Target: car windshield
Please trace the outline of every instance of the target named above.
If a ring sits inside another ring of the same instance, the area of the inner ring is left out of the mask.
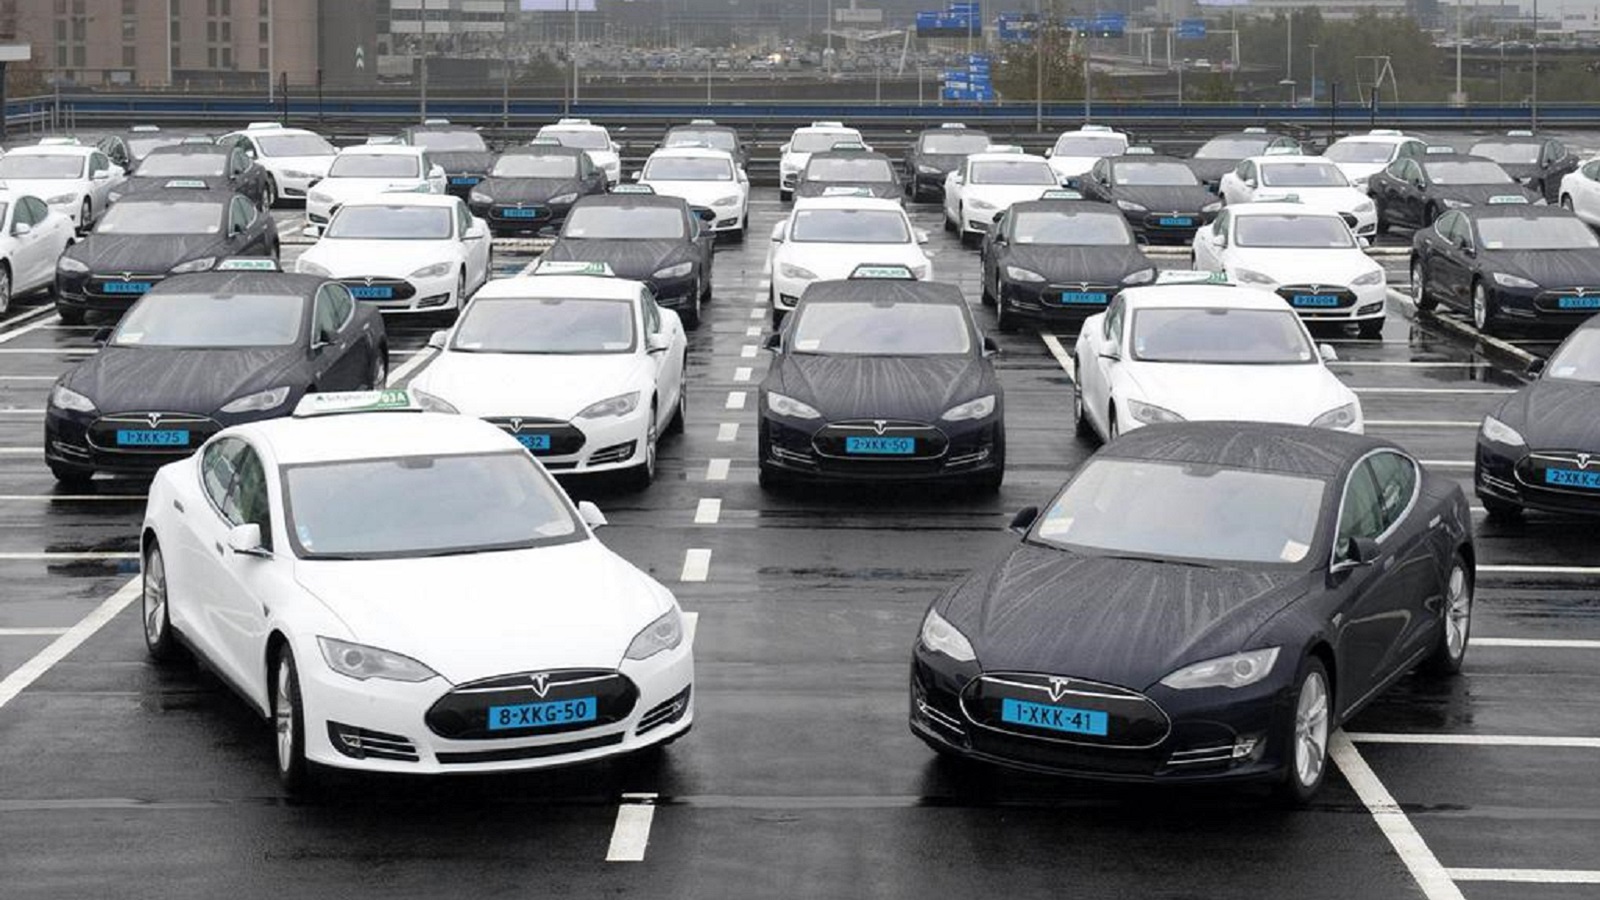
[[[1600,384],[1600,328],[1589,327],[1577,330],[1559,347],[1546,366],[1543,377],[1547,378]]]
[[[577,178],[578,163],[577,156],[537,154],[507,154],[500,157],[493,166],[490,176],[498,178],[535,178],[568,179]]]
[[[1480,217],[1476,223],[1482,246],[1487,250],[1583,250],[1600,248],[1600,241],[1588,225],[1576,218],[1532,216]]]
[[[709,157],[655,157],[646,163],[643,173],[643,180],[674,181],[731,181],[735,178],[731,161],[725,158]]]
[[[225,207],[222,203],[199,201],[165,201],[125,199],[109,208],[95,228],[96,234],[143,235],[205,235],[220,233]]]
[[[1533,165],[1538,162],[1541,149],[1541,145],[1537,143],[1494,141],[1487,141],[1472,145],[1469,151],[1471,155],[1485,157],[1501,164]]]
[[[890,182],[894,180],[894,171],[888,160],[874,157],[861,158],[837,157],[813,157],[806,168],[804,176],[805,180],[847,182]]]
[[[57,155],[13,153],[0,158],[0,179],[75,179],[83,177],[88,157],[72,155]]]
[[[967,354],[970,350],[971,340],[963,311],[955,305],[882,302],[821,302],[802,306],[792,337],[794,351],[798,353],[837,355],[886,355],[909,356]]]
[[[411,142],[428,150],[440,152],[487,152],[488,149],[481,135],[475,131],[467,130],[451,130],[449,131],[419,131],[412,134]]]
[[[138,177],[220,177],[225,173],[228,156],[221,153],[211,154],[159,153],[145,157],[138,165],[134,173]]]
[[[335,158],[329,169],[328,177],[361,178],[417,178],[420,173],[421,158],[408,154],[345,153]]]
[[[1041,518],[1029,539],[1072,550],[1157,559],[1195,559],[1222,564],[1302,563],[1314,543],[1326,485],[1317,479],[1277,473],[1187,463],[1092,457]]]
[[[1241,215],[1234,218],[1234,243],[1241,247],[1326,249],[1356,247],[1353,236],[1343,220],[1335,216],[1283,214],[1279,215]]]
[[[439,206],[364,205],[345,205],[339,209],[325,230],[324,237],[334,239],[375,240],[443,240],[452,237],[454,215],[450,208]]]
[[[1512,179],[1497,163],[1485,161],[1447,160],[1437,160],[1422,163],[1432,182],[1438,185],[1460,185],[1505,184],[1512,183]]]
[[[1103,212],[1026,211],[1015,213],[1011,239],[1016,244],[1029,245],[1127,246],[1136,241],[1123,215]]]
[[[526,452],[514,451],[449,455],[416,455],[390,459],[341,461],[286,467],[283,478],[284,506],[296,555],[308,559],[364,559],[435,556],[529,548],[581,540],[585,536],[567,503]]]
[[[1081,157],[1104,157],[1118,155],[1125,151],[1128,145],[1125,137],[1110,135],[1095,135],[1067,134],[1059,137],[1052,151],[1054,156]]]
[[[311,134],[286,134],[288,135],[256,136],[255,140],[260,156],[269,157],[333,156],[337,151],[331,144],[319,135]]]
[[[299,343],[306,303],[302,297],[281,295],[223,295],[158,293],[143,296],[123,318],[108,342],[111,346],[203,349],[218,348],[283,347]]]
[[[682,240],[685,236],[685,218],[681,210],[668,206],[590,205],[571,210],[561,235],[565,238],[585,239]]]
[[[1388,162],[1395,155],[1395,146],[1389,143],[1372,141],[1338,141],[1326,149],[1323,156],[1335,162],[1361,164],[1376,164]]]
[[[890,244],[909,243],[911,236],[904,213],[892,210],[843,209],[804,209],[796,211],[789,239],[798,242],[868,244]]]
[[[146,136],[129,138],[126,142],[129,150],[133,157],[142,158],[157,148],[182,144],[184,139],[179,136]]]
[[[626,300],[538,298],[497,298],[480,298],[469,305],[455,331],[451,348],[463,352],[546,354],[590,354],[631,352],[635,346],[633,303]]]
[[[923,136],[920,143],[921,153],[933,155],[967,155],[982,152],[992,143],[990,136],[985,133],[964,131],[957,133],[930,133]]]
[[[1241,160],[1256,156],[1262,155],[1270,142],[1270,137],[1219,137],[1212,139],[1203,145],[1195,152],[1194,158],[1201,159]]]
[[[1143,161],[1133,162],[1123,161],[1112,165],[1113,181],[1120,186],[1199,186],[1199,181],[1187,166],[1179,162],[1149,162]]]
[[[1344,187],[1349,185],[1348,180],[1336,165],[1320,162],[1282,162],[1259,165],[1261,185],[1276,187]]]
[[[1135,311],[1132,319],[1131,348],[1133,359],[1145,362],[1201,364],[1302,364],[1314,362],[1318,357],[1295,313],[1286,306],[1280,310],[1269,310],[1208,307],[1148,308]]]
[[[606,133],[598,130],[560,130],[542,129],[538,134],[538,138],[555,139],[563,146],[588,150],[610,150],[610,144]]]
[[[1058,181],[1052,169],[1042,160],[1019,159],[972,162],[969,167],[969,183],[976,184],[1023,185],[1056,186]]]
[[[665,147],[679,147],[701,145],[734,153],[739,145],[735,133],[718,129],[710,130],[698,130],[678,129],[668,133],[664,143]]]
[[[821,152],[831,150],[835,143],[841,143],[860,142],[861,138],[857,132],[798,132],[793,135],[790,145],[791,151],[808,153]]]

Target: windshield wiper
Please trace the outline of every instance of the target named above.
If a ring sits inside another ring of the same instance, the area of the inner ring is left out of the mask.
[[[1216,570],[1218,566],[1211,564],[1188,560],[1183,560],[1139,554],[1098,554],[1102,558],[1148,562]]]

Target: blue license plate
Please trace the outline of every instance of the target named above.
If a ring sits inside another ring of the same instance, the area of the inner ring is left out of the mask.
[[[551,437],[547,434],[520,434],[515,437],[523,446],[531,451],[540,452],[548,452],[551,448]]]
[[[1060,294],[1059,302],[1066,305],[1105,305],[1107,301],[1107,294],[1102,292],[1065,291]]]
[[[1558,297],[1557,306],[1561,309],[1600,309],[1600,296],[1585,296],[1581,297]]]
[[[1292,305],[1298,307],[1337,307],[1340,303],[1338,296],[1297,294],[1292,296],[1291,301]]]
[[[477,185],[482,180],[478,177],[472,176],[455,176],[450,179],[450,185],[471,186]]]
[[[116,441],[119,446],[188,446],[190,439],[189,430],[173,429],[142,430],[120,429],[116,433]]]
[[[1182,216],[1159,217],[1158,224],[1165,227],[1188,227],[1194,224],[1192,217]]]
[[[106,282],[102,284],[102,292],[109,294],[142,294],[148,292],[153,285],[149,282],[133,282]]]
[[[539,218],[542,214],[542,210],[537,208],[501,208],[500,213],[503,218],[530,219]]]
[[[849,454],[874,455],[912,455],[915,451],[915,439],[907,437],[860,437],[852,436],[846,438],[845,451]]]
[[[359,285],[348,287],[353,298],[358,299],[392,299],[394,292],[392,286],[376,286]]]
[[[592,696],[549,702],[488,707],[487,725],[489,730],[534,729],[573,723],[589,722],[597,720],[597,700]]]
[[[1004,722],[1032,727],[1072,733],[1099,736],[1108,736],[1109,718],[1106,712],[1027,702],[1004,697],[1002,701],[1001,717]]]
[[[1547,468],[1543,477],[1547,485],[1562,487],[1572,487],[1591,490],[1600,490],[1600,471],[1587,471],[1559,468]]]

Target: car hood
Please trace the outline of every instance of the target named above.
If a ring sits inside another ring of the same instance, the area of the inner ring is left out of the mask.
[[[816,407],[826,420],[900,418],[935,423],[943,412],[956,405],[998,391],[994,377],[983,360],[967,357],[873,357],[831,356],[785,353],[774,389]]]
[[[1309,580],[1306,572],[1275,568],[1217,568],[1083,555],[1033,544],[1021,544],[999,562],[974,573],[943,601],[942,615],[970,639],[983,670],[1063,674],[1143,691],[1181,666],[1243,650],[1246,640],[1274,615],[1307,591]]]
[[[1142,205],[1152,212],[1173,211],[1183,213],[1198,213],[1204,206],[1218,202],[1218,198],[1203,186],[1119,186],[1115,188],[1114,198],[1128,200]]]
[[[1259,201],[1281,199],[1291,195],[1298,196],[1300,204],[1313,209],[1345,213],[1354,211],[1358,205],[1371,202],[1367,195],[1352,187],[1283,187],[1263,186],[1257,190],[1252,199]]]
[[[1498,183],[1498,184],[1462,185],[1435,185],[1431,191],[1432,196],[1442,200],[1446,198],[1466,202],[1475,206],[1488,205],[1491,198],[1502,196],[1513,196],[1525,198],[1531,204],[1543,197],[1539,193],[1519,184]]]
[[[1048,185],[968,184],[961,189],[961,199],[969,204],[977,198],[996,205],[998,211],[1006,210],[1014,203],[1040,199],[1043,193],[1053,189]]]
[[[1600,385],[1546,377],[1526,386],[1509,398],[1495,416],[1521,433],[1532,448],[1539,449],[1600,452],[1600,416],[1595,415],[1596,408],[1600,406]]]
[[[1519,182],[1536,179],[1540,173],[1540,167],[1535,163],[1500,163],[1501,168],[1514,179]]]
[[[11,178],[9,179],[0,179],[0,188],[16,193],[33,195],[44,201],[61,194],[83,194],[87,186],[84,181],[77,179],[39,179]]]
[[[429,151],[428,155],[431,162],[440,165],[449,175],[468,174],[485,175],[492,167],[496,157],[492,152],[480,151],[451,151],[439,152]]]
[[[164,274],[172,267],[185,261],[222,253],[224,242],[220,235],[128,235],[93,232],[63,254],[86,264],[91,272],[103,274],[114,273]]]
[[[275,156],[258,158],[258,162],[265,167],[275,170],[290,170],[314,173],[320,177],[325,176],[335,157],[335,153],[325,155],[301,156]]]
[[[1368,178],[1385,168],[1390,163],[1358,163],[1336,162],[1336,166],[1342,171],[1349,180],[1354,181]]]
[[[519,416],[571,420],[578,412],[596,402],[633,390],[639,390],[650,382],[643,361],[631,353],[583,355],[478,353],[451,351],[440,354],[410,384],[448,401],[464,414],[478,417]]]
[[[785,262],[803,267],[816,274],[819,280],[847,279],[857,266],[864,264],[904,265],[912,267],[930,265],[927,255],[918,244],[806,243],[785,245],[775,256],[773,268]]]
[[[1005,263],[1039,273],[1052,283],[1077,282],[1119,285],[1124,277],[1134,272],[1155,267],[1153,263],[1134,246],[1053,246],[1021,245],[1012,243]]]
[[[1267,366],[1130,362],[1126,372],[1137,388],[1136,398],[1164,407],[1191,421],[1219,421],[1242,420],[1307,425],[1318,416],[1355,399],[1354,394],[1321,364]]]
[[[1343,251],[1284,248],[1279,249],[1234,247],[1224,261],[1231,277],[1236,269],[1249,269],[1276,279],[1279,284],[1321,284],[1348,286],[1356,278],[1369,272],[1382,270],[1382,266],[1361,251],[1353,248]]]
[[[694,258],[694,246],[685,240],[625,240],[560,238],[542,257],[554,261],[603,262],[609,264],[616,277],[643,281],[661,268]]]
[[[1544,289],[1582,287],[1591,288],[1600,287],[1600,254],[1591,249],[1569,250],[1485,250],[1480,256],[1484,269],[1520,275],[1534,281]]]
[[[965,154],[923,154],[915,157],[914,165],[931,166],[946,174],[959,168],[967,158]],[[914,170],[911,174],[915,174]]]
[[[108,346],[63,377],[63,384],[91,399],[102,414],[143,411],[176,412],[212,415],[228,402],[251,393],[290,384],[285,379],[307,357],[300,347],[250,349],[206,350]],[[296,378],[291,386],[298,392],[300,379]]]
[[[780,168],[784,170],[798,171],[803,170],[808,163],[812,153],[806,152],[792,151],[783,155],[780,160]]]
[[[1102,157],[1094,156],[1052,156],[1048,161],[1050,166],[1060,178],[1078,177],[1088,172]]]
[[[358,561],[298,560],[294,577],[349,628],[351,640],[413,657],[456,684],[493,676],[541,669],[618,666],[633,637],[670,607],[665,590],[593,539],[543,548],[415,559]]]
[[[571,178],[490,178],[479,183],[473,190],[493,198],[494,203],[543,202],[566,193],[582,193],[583,183]]]
[[[644,181],[640,183],[650,186],[656,195],[682,198],[692,206],[709,207],[717,200],[731,196],[738,196],[743,194],[737,181],[668,181]]]
[[[371,276],[406,278],[411,272],[441,262],[455,263],[461,261],[456,242],[445,240],[378,240],[322,239],[305,251],[299,259],[325,267],[336,277]]]
[[[359,198],[365,199],[389,192],[409,192],[426,183],[424,179],[414,178],[330,178],[321,180],[311,189],[313,193],[325,195],[331,198],[334,203],[346,202]]]
[[[799,185],[796,192],[799,197],[822,197],[829,188],[866,189],[876,198],[896,200],[901,198],[903,190],[899,184],[892,182],[874,181],[849,182],[830,181],[826,182],[804,182]]]
[[[175,181],[200,181],[205,183],[205,191],[231,191],[232,185],[226,176],[148,176],[134,175],[126,178],[114,191],[124,196],[138,192],[161,190],[169,183]]]

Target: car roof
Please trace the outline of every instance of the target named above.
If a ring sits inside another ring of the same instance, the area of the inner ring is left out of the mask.
[[[1402,134],[1352,134],[1337,140],[1333,143],[1368,143],[1397,144],[1409,141],[1418,141],[1422,139],[1414,135]]]
[[[877,151],[857,150],[830,150],[812,153],[809,160],[814,162],[818,159],[841,158],[851,158],[855,159],[866,158],[890,160],[886,154]]]
[[[1472,220],[1488,218],[1577,218],[1577,214],[1560,206],[1536,205],[1529,203],[1510,203],[1506,204],[1484,204],[1458,210]],[[1507,185],[1508,189],[1515,190],[1520,186]]]
[[[966,308],[964,296],[956,285],[945,282],[926,281],[903,279],[883,279],[864,278],[812,282],[803,293],[801,304],[856,302],[886,302],[931,305],[957,305]]]
[[[83,157],[95,152],[100,152],[97,147],[86,145],[77,145],[29,145],[18,147],[8,152],[8,155],[68,156]]]
[[[838,126],[830,125],[823,126],[819,125],[808,125],[794,129],[795,134],[804,132],[809,133],[848,133],[859,134],[859,129],[851,126],[839,125]]]
[[[1196,422],[1191,423],[1152,425],[1129,432],[1099,451],[1102,456],[1203,465],[1307,476],[1330,482],[1337,478],[1357,460],[1372,450],[1385,448],[1399,450],[1394,444],[1367,436],[1306,426],[1242,422]]]
[[[153,286],[149,294],[188,293],[203,293],[216,296],[239,295],[295,295],[309,298],[323,285],[330,282],[326,277],[292,273],[236,270],[232,271],[214,271],[172,276]]]
[[[414,124],[402,129],[402,133],[410,134],[432,132],[479,132],[477,127],[462,123],[434,123],[432,124]]]
[[[152,149],[145,154],[145,158],[156,156],[193,155],[198,156],[213,155],[230,155],[233,151],[234,147],[215,144],[180,144],[162,144]]]
[[[1293,312],[1279,295],[1263,289],[1224,284],[1183,284],[1179,283],[1130,288],[1124,289],[1119,295],[1128,309],[1159,307],[1200,308],[1230,308],[1260,310],[1279,310]]]
[[[986,136],[990,133],[984,129],[965,126],[961,128],[947,128],[939,126],[934,126],[923,129],[919,134],[918,137],[934,134],[977,135],[982,136]]]
[[[278,127],[238,129],[227,133],[222,137],[257,137],[291,135],[297,136],[304,135],[322,136],[317,132],[307,129],[278,126]]]
[[[215,189],[207,188],[169,188],[161,187],[130,193],[119,201],[117,205],[140,203],[208,202],[223,205],[228,204],[234,196],[243,196],[228,188]],[[172,180],[183,180],[181,177]]]
[[[1056,211],[1082,213],[1099,213],[1120,218],[1124,215],[1111,204],[1083,199],[1038,199],[1014,202],[1010,207],[1010,212],[1041,212]]]
[[[967,155],[967,161],[972,162],[1011,161],[1026,161],[1043,163],[1048,165],[1048,160],[1040,155],[1024,153],[981,152]]]
[[[668,147],[656,149],[650,154],[650,158],[662,157],[667,158],[701,158],[712,157],[731,160],[733,155],[726,150],[706,147]]]
[[[606,128],[601,125],[591,123],[558,122],[541,126],[538,133],[570,131],[570,132],[589,131],[605,132]]]
[[[587,275],[539,275],[535,274],[490,280],[474,295],[474,299],[517,298],[637,299],[643,287],[642,282],[614,277]]]
[[[1259,201],[1228,205],[1224,208],[1233,217],[1260,215],[1296,215],[1310,217],[1342,219],[1338,212],[1312,207],[1289,201]]]
[[[1139,162],[1156,161],[1175,162],[1181,164],[1186,164],[1184,159],[1168,154],[1145,153],[1141,154],[1126,154],[1111,156],[1105,158],[1108,163],[1114,164],[1128,162]]]
[[[580,197],[574,207],[583,206],[654,207],[670,207],[686,209],[688,204],[683,198],[669,195],[646,193],[622,193],[618,194],[596,194]]]
[[[675,132],[720,132],[738,134],[738,130],[732,126],[720,124],[707,124],[703,125],[687,124],[679,124],[668,128],[665,134],[671,134]]]
[[[505,156],[525,155],[530,156],[564,156],[575,157],[587,154],[584,149],[555,144],[543,144],[535,145],[525,144],[506,148],[500,155]]]
[[[1471,146],[1489,143],[1496,144],[1517,144],[1542,145],[1552,138],[1536,135],[1492,135],[1481,137],[1473,141]]]
[[[1318,156],[1306,154],[1274,154],[1251,157],[1248,161],[1259,166],[1264,165],[1286,164],[1290,163],[1303,164],[1309,163],[1322,164],[1330,166],[1337,166],[1336,162],[1323,156]]]
[[[1469,154],[1451,153],[1442,153],[1418,158],[1417,161],[1425,166],[1430,163],[1449,162],[1477,162],[1488,163],[1498,166],[1499,163],[1487,157]]]
[[[280,465],[387,458],[415,454],[450,454],[507,451],[509,439],[501,429],[475,417],[423,412],[388,412],[316,416],[307,418],[283,417],[246,424],[228,430],[248,439],[257,440],[268,446]]]
[[[410,191],[392,191],[361,197],[340,203],[340,208],[354,206],[413,207],[433,207],[454,209],[460,201],[454,194],[423,194]]]
[[[359,144],[338,149],[338,155],[369,155],[376,156],[393,155],[418,156],[424,153],[426,149],[414,145],[392,144]]]
[[[904,212],[902,205],[898,201],[885,198],[852,196],[814,197],[796,198],[793,210],[812,209],[839,210],[888,210]]]

